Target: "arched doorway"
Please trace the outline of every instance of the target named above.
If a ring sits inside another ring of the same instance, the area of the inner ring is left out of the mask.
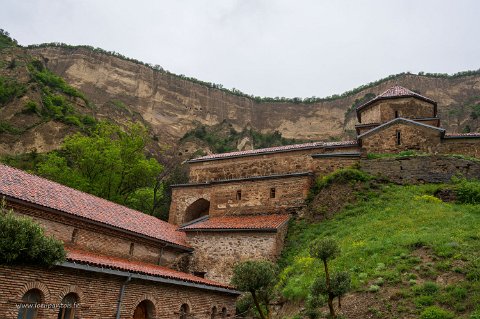
[[[154,310],[155,312],[154,304],[149,300],[144,300],[138,304],[134,311],[133,315],[133,319],[150,319],[154,318]]]
[[[204,198],[200,198],[188,206],[186,210],[184,218],[183,223],[186,223],[201,217],[203,216],[207,216],[209,214],[210,202]]]

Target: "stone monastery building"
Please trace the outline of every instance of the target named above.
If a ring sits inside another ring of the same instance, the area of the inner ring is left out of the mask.
[[[275,260],[281,252],[290,216],[302,208],[314,178],[344,167],[362,163],[370,153],[397,153],[406,149],[432,155],[457,154],[480,158],[480,134],[447,134],[440,125],[436,102],[402,87],[396,86],[357,108],[356,140],[340,142],[317,142],[204,156],[189,161],[189,184],[174,185],[168,224],[154,217],[0,164],[0,194],[17,214],[29,216],[38,222],[47,233],[63,241],[68,254],[67,261],[49,270],[33,266],[0,267],[0,318],[96,319],[107,318],[125,319],[180,318],[218,318],[235,317],[235,299],[239,294],[229,283],[234,265],[239,261],[251,259]],[[469,164],[462,167],[454,165],[464,173],[480,175],[480,170],[474,170]],[[31,307],[36,304],[49,305],[61,303],[73,305],[69,308]]]

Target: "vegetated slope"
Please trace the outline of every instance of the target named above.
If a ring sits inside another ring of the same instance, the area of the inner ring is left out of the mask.
[[[31,151],[35,149],[40,152],[49,151],[58,147],[64,137],[73,132],[85,129],[95,123],[92,106],[84,94],[67,84],[63,79],[52,73],[39,61],[34,59],[26,53],[24,49],[14,47],[4,48],[0,51],[2,58],[0,62],[0,154],[22,153],[26,151]]]
[[[85,92],[99,108],[100,112],[105,112],[112,101],[120,101],[133,112],[140,115],[152,128],[156,135],[164,137],[174,142],[199,125],[209,126],[218,124],[225,120],[229,120],[238,133],[248,126],[255,130],[263,133],[277,130],[286,138],[317,140],[342,139],[352,136],[356,120],[352,105],[369,94],[377,95],[393,85],[398,84],[414,90],[437,101],[439,105],[439,113],[445,127],[451,132],[478,131],[480,123],[476,120],[480,114],[480,72],[471,72],[449,77],[445,75],[432,76],[407,74],[391,77],[338,96],[322,99],[315,98],[301,99],[267,98],[251,97],[236,90],[232,91],[221,89],[220,85],[205,84],[164,71],[159,67],[154,67],[128,60],[90,48],[46,45],[30,48],[29,52],[41,58],[51,70],[66,79],[69,83]]]
[[[315,263],[308,253],[309,244],[317,237],[331,236],[337,240],[341,247],[341,255],[331,262],[333,269],[350,271],[354,290],[342,300],[342,313],[347,318],[417,318],[428,307],[438,307],[454,313],[456,318],[470,318],[471,312],[480,311],[480,205],[451,203],[445,203],[432,195],[443,185],[402,186],[386,184],[379,190],[363,190],[355,194],[356,200],[330,219],[317,223],[301,220],[294,222],[290,228],[284,252],[280,262],[282,269],[277,289],[286,301],[283,309],[290,309],[289,313],[279,311],[278,317],[294,316],[292,304],[302,304],[309,294],[309,288],[316,275],[321,273],[323,268]],[[480,182],[469,185],[480,196]]]

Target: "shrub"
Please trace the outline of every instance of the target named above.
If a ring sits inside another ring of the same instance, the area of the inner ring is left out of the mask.
[[[26,102],[24,108],[24,113],[38,113],[37,103],[33,101],[30,100]]]
[[[379,291],[380,289],[380,287],[378,285],[372,284],[368,289],[369,292],[371,292],[375,293]]]
[[[0,105],[4,105],[13,100],[14,98],[23,96],[24,95],[26,91],[26,87],[23,85],[12,79],[5,78],[0,76]]]
[[[435,306],[432,306],[427,308],[421,313],[420,318],[421,319],[453,319],[454,315],[450,312]]]
[[[423,295],[416,297],[414,301],[415,305],[418,307],[430,306],[434,304],[434,299],[432,296],[426,295]]]
[[[50,266],[63,261],[66,255],[62,242],[51,237],[47,237],[41,227],[31,219],[27,217],[21,217],[14,215],[12,211],[6,209],[2,202],[0,209],[0,234],[3,234],[0,238],[0,264],[7,265],[32,265]]]
[[[480,204],[480,181],[468,181],[464,179],[457,181],[455,189],[457,197],[457,199],[460,203],[473,204]]]
[[[480,310],[476,310],[478,311],[474,311],[470,316],[469,319],[480,319]]]
[[[343,169],[339,169],[330,174],[317,179],[315,183],[312,188],[309,198],[312,199],[321,189],[325,188],[334,183],[338,183],[342,184],[360,182],[366,182],[372,179],[372,176],[360,170],[352,168],[345,168]]]

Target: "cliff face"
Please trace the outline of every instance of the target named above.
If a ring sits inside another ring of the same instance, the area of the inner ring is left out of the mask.
[[[0,52],[2,69],[0,75],[18,80],[28,87],[32,87],[29,81],[29,73],[25,66],[32,56],[42,61],[51,71],[64,78],[69,84],[83,92],[93,107],[76,106],[78,113],[91,115],[98,119],[107,118],[118,123],[124,123],[131,120],[140,121],[150,128],[154,148],[175,145],[185,133],[200,125],[213,126],[227,120],[238,132],[246,127],[262,133],[280,131],[283,137],[305,140],[353,139],[356,119],[352,104],[369,93],[377,95],[396,84],[409,88],[437,101],[442,124],[449,132],[480,131],[480,74],[453,78],[437,78],[414,75],[402,75],[343,98],[318,103],[258,102],[251,98],[239,96],[161,72],[155,71],[145,66],[116,57],[83,48],[70,49],[55,47],[31,49],[17,48]],[[65,135],[72,133],[72,128],[54,121],[46,122],[35,116],[26,114],[22,111],[27,100],[31,99],[41,104],[39,92],[34,89],[28,91],[27,95],[0,108],[0,121],[7,122],[17,127],[26,127],[23,134],[11,134],[0,131],[0,154],[24,153],[36,149],[41,152],[57,149]],[[192,154],[203,145],[182,145],[183,153]],[[10,69],[6,66],[14,59],[21,61],[15,69]]]
[[[437,101],[442,124],[450,132],[463,131],[467,125],[473,132],[479,128],[479,124],[471,116],[472,109],[469,105],[480,101],[480,76],[467,76],[453,79],[449,78],[435,78],[413,75],[405,75],[370,88],[348,97],[330,101],[312,104],[276,103],[258,103],[253,100],[206,87],[174,76],[154,71],[145,66],[85,49],[67,49],[51,47],[51,48],[30,49],[30,53],[43,59],[51,70],[66,79],[70,84],[84,92],[98,107],[98,116],[110,116],[111,101],[120,101],[150,125],[155,134],[171,142],[177,140],[199,123],[205,125],[214,125],[228,119],[237,130],[249,126],[261,132],[279,130],[284,137],[291,138],[323,140],[345,138],[350,134],[356,121],[354,112],[348,111],[356,99],[360,99],[367,93],[379,94],[393,85],[398,84],[417,91],[424,95]]]

